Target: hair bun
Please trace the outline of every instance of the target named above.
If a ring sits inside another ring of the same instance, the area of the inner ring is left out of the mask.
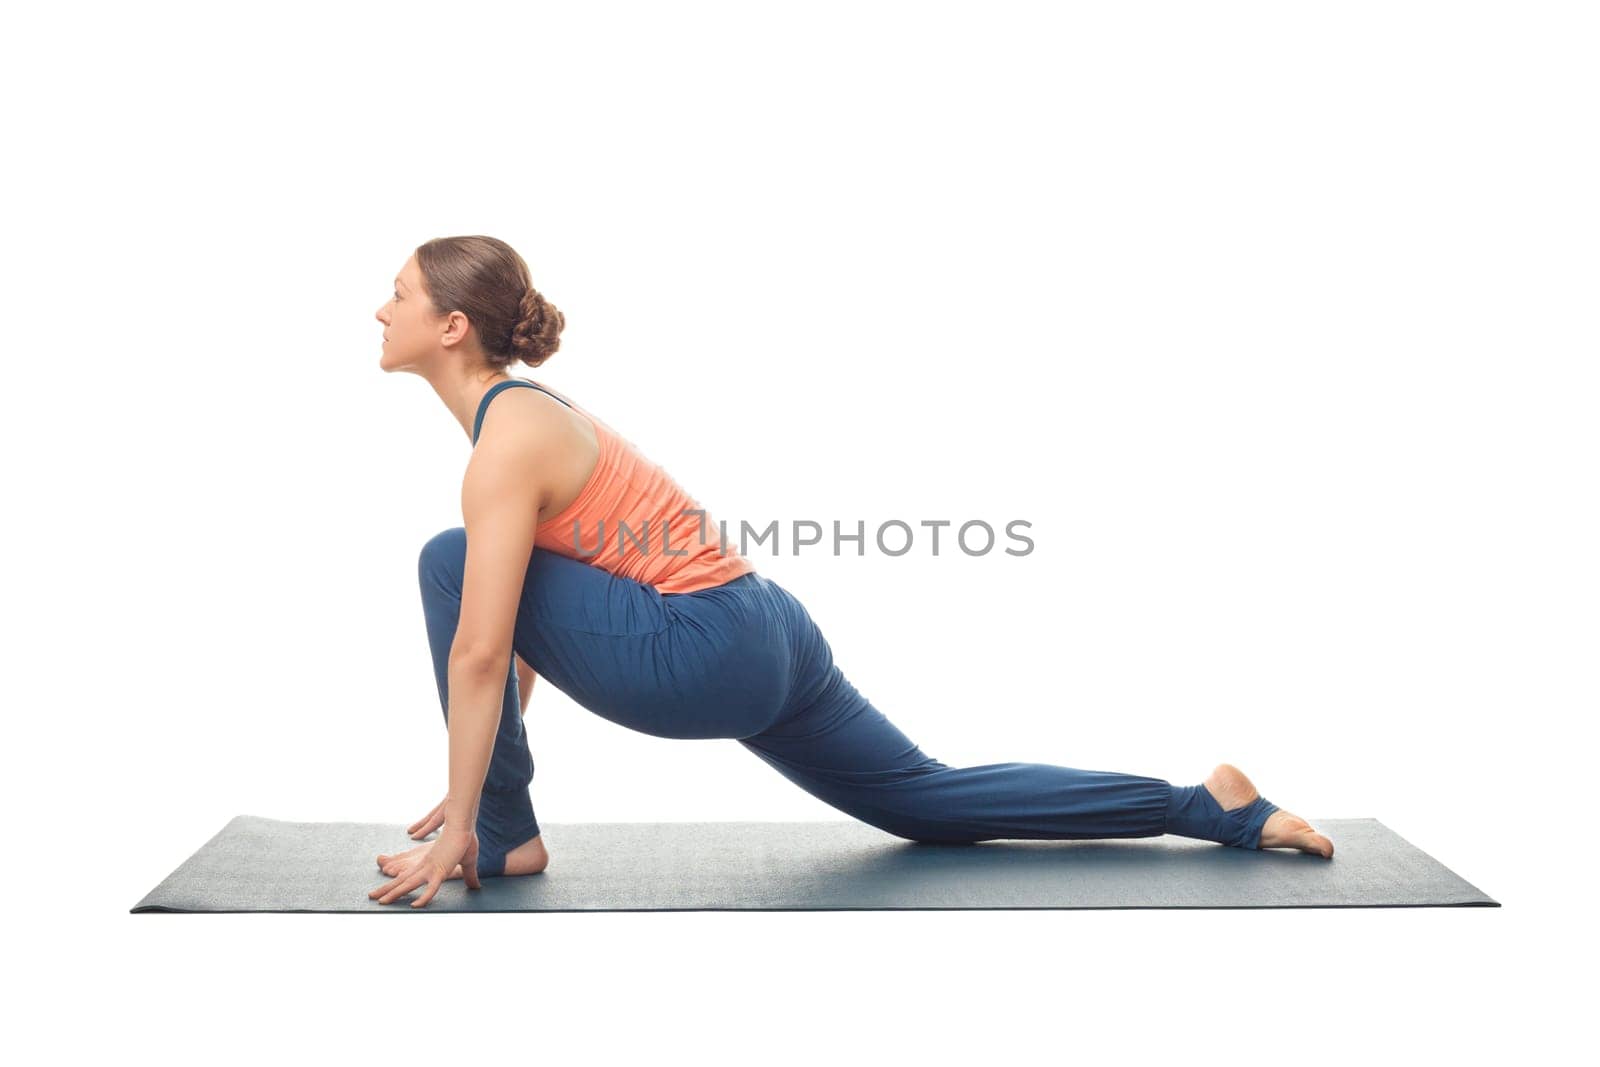
[[[559,349],[561,332],[564,327],[564,315],[534,289],[529,287],[521,298],[519,319],[512,329],[510,342],[511,356],[533,367],[539,366]]]

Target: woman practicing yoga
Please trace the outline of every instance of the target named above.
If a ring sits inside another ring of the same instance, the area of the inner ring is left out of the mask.
[[[1331,858],[1332,841],[1262,797],[1239,769],[1221,763],[1201,785],[1175,786],[1163,779],[1022,761],[954,768],[928,756],[856,690],[835,663],[830,646],[799,601],[721,539],[717,523],[676,482],[604,422],[556,391],[506,372],[516,360],[537,368],[557,350],[565,319],[535,290],[523,258],[499,239],[469,235],[428,241],[409,256],[377,318],[385,327],[380,368],[414,373],[427,380],[474,444],[461,489],[464,524],[429,538],[418,559],[422,606],[449,743],[447,797],[408,830],[414,840],[439,830],[436,840],[376,860],[389,881],[368,894],[385,905],[427,886],[411,906],[424,907],[450,877],[479,889],[481,877],[539,873],[549,862],[529,794],[534,768],[522,719],[536,674],[609,721],[661,738],[734,738],[790,780],[836,809],[894,835],[919,842],[1150,837],[1170,833],[1248,849],[1287,847]]]

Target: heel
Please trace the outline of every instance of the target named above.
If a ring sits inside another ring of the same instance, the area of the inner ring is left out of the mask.
[[[1257,851],[1265,822],[1279,807],[1262,796],[1239,808],[1224,811],[1213,796],[1203,785],[1173,787],[1168,807],[1165,832]]]

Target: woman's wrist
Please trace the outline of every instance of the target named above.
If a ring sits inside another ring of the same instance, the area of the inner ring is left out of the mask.
[[[454,800],[447,796],[445,803],[443,831],[467,833],[475,829],[477,814],[477,802],[467,803]]]

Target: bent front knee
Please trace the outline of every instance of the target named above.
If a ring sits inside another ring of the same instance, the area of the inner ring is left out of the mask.
[[[458,526],[444,530],[434,535],[423,545],[418,558],[418,571],[419,579],[426,582],[441,575],[459,575],[464,568],[466,549],[466,528]]]

